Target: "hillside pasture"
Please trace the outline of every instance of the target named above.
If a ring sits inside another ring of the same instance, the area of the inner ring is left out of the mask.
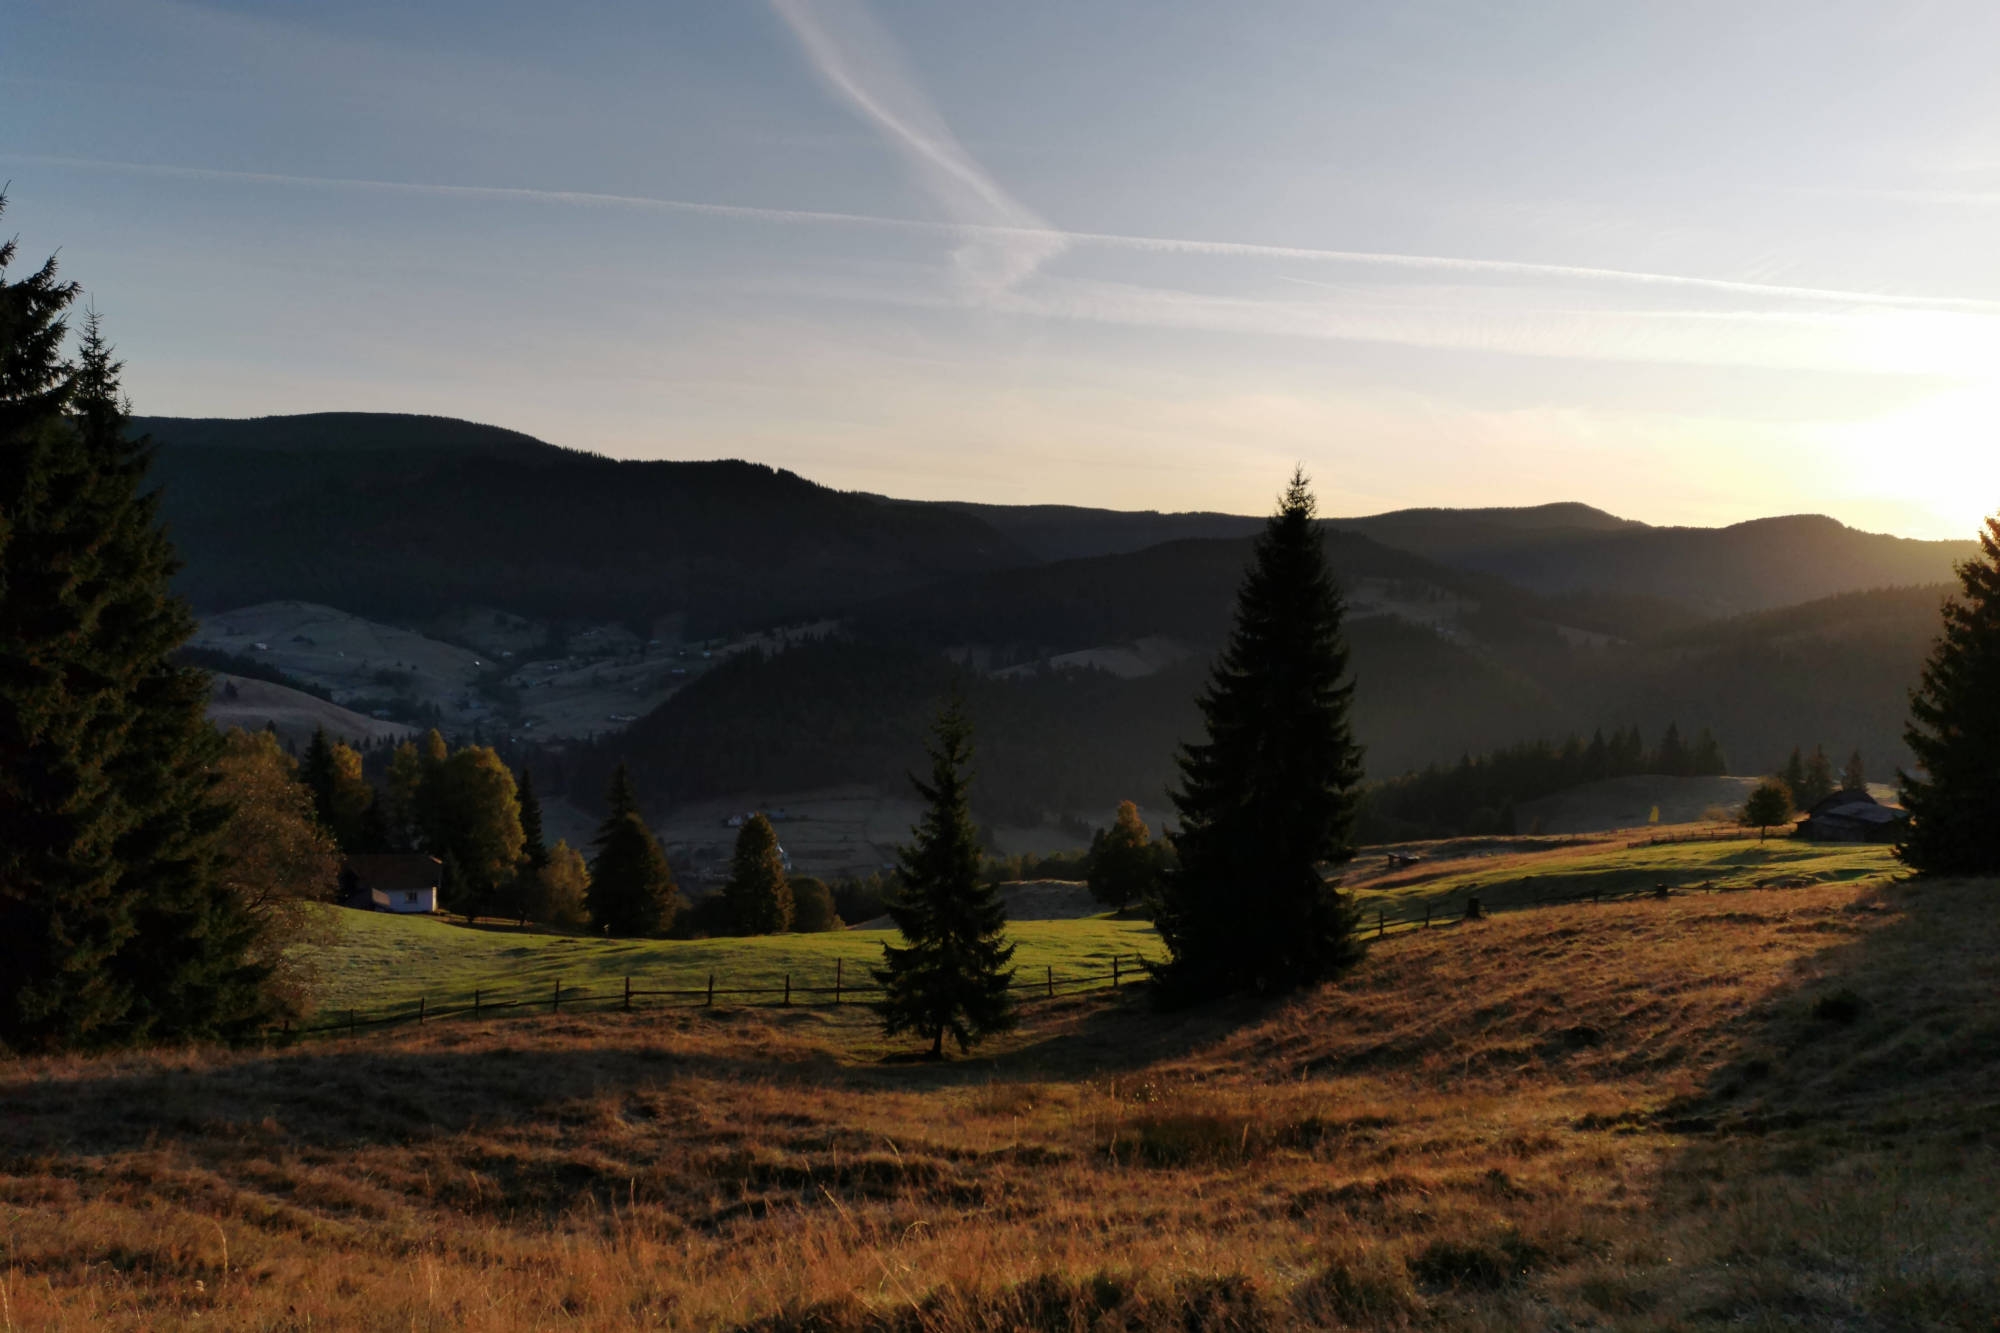
[[[1787,836],[1761,840],[1730,827],[1666,830],[1641,828],[1576,838],[1525,837],[1465,838],[1364,849],[1344,872],[1342,884],[1357,894],[1368,923],[1381,913],[1393,921],[1421,920],[1426,906],[1441,918],[1460,915],[1469,896],[1478,895],[1485,910],[1503,910],[1599,896],[1613,898],[1666,888],[1671,892],[1728,892],[1761,887],[1856,882],[1891,875],[1899,869],[1888,846],[1822,843]],[[1406,865],[1391,857],[1417,857]]]
[[[471,1003],[476,988],[490,1001],[525,998],[545,1007],[561,981],[565,1001],[584,1006],[621,996],[626,977],[640,990],[703,991],[712,975],[721,991],[758,989],[756,997],[724,997],[771,1003],[781,997],[788,974],[805,1003],[805,988],[834,986],[837,960],[847,989],[873,987],[868,970],[882,962],[882,944],[899,940],[894,930],[861,930],[698,940],[616,940],[459,924],[453,921],[334,908],[339,941],[319,953],[320,1012],[334,1018],[351,1009],[372,1012],[414,1008],[421,997],[433,1008]],[[1049,968],[1059,977],[1108,972],[1114,953],[1135,973],[1137,956],[1159,956],[1160,939],[1146,921],[1089,919],[1013,922],[1009,930],[1023,981],[1044,979]]]
[[[2000,1313],[2000,1130],[2000,929],[1991,884],[1873,881],[1537,910],[1384,941],[1346,981],[1300,997],[1157,1016],[1137,990],[1037,1005],[1021,1032],[944,1066],[895,1063],[864,1010],[717,1009],[453,1024],[273,1052],[187,1052],[22,1062],[0,1069],[0,1307],[21,1328],[685,1329],[839,1333],[1047,1329],[1989,1328]]]

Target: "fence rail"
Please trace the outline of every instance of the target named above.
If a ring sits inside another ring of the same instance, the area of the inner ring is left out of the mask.
[[[470,998],[433,1006],[428,996],[387,1011],[335,1010],[333,1016],[303,1027],[287,1023],[266,1033],[267,1038],[289,1042],[313,1037],[356,1036],[366,1029],[381,1029],[467,1017],[478,1019],[520,1009],[546,1009],[549,1013],[631,1011],[640,1008],[708,1008],[733,999],[767,1007],[808,1007],[871,1002],[887,992],[873,981],[856,986],[844,978],[844,960],[836,960],[832,985],[796,984],[790,972],[778,984],[740,987],[718,986],[715,972],[699,987],[653,988],[634,986],[632,976],[624,976],[622,988],[608,993],[587,987],[568,987],[560,979],[538,992],[474,989]],[[1113,955],[1106,970],[1058,975],[1050,965],[1035,974],[1019,971],[1009,988],[1024,1000],[1047,1000],[1097,989],[1115,989],[1144,977],[1145,955]]]

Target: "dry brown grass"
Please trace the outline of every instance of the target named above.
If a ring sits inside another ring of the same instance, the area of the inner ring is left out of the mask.
[[[2000,1311],[2000,921],[1992,883],[1770,891],[1533,912],[1387,941],[1347,983],[1289,1003],[1155,1017],[1132,992],[1043,1007],[1002,1050],[944,1068],[891,1062],[861,1012],[692,1012],[455,1026],[271,1054],[202,1052],[17,1064],[0,1073],[0,1328],[738,1328],[818,1330],[1378,1328],[1994,1327]]]

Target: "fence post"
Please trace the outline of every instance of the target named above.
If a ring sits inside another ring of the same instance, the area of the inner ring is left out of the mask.
[[[1114,990],[1118,988],[1120,983],[1120,963],[1119,956],[1114,954],[1112,960],[1112,978]]]
[[[1052,965],[1046,967],[1046,993],[1047,997],[1052,999],[1054,997]]]
[[[554,992],[552,998],[552,1013],[559,1013],[561,990],[561,982],[559,978],[554,982]]]
[[[1385,915],[1383,909],[1378,908],[1378,938],[1382,937],[1385,933]]]
[[[474,1015],[475,1019],[479,1019],[481,1012],[481,996],[482,992],[479,988],[475,988],[474,1003]]]
[[[1431,923],[1432,909],[1431,904],[1426,903],[1425,907],[1424,928],[1428,929]]]
[[[427,997],[420,997],[418,1018],[420,1027],[425,1025],[426,1020],[427,1002]]]
[[[629,1013],[631,1006],[631,979],[628,973],[624,979],[624,990],[622,1010]]]
[[[834,990],[834,1002],[837,1007],[843,1002],[841,996],[842,984],[842,960],[836,958],[836,982]]]
[[[786,973],[784,979],[784,995],[783,1004],[788,1008],[791,1004],[791,975]]]
[[[712,1007],[713,1003],[715,988],[715,975],[712,971],[708,976],[707,989],[707,995],[705,1003],[707,1007]]]
[[[355,1010],[350,1009],[349,1035],[351,1040],[356,1034],[357,1014]]]

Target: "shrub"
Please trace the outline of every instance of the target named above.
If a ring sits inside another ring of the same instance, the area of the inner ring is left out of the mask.
[[[1842,1025],[1850,1025],[1858,1019],[1864,1007],[1861,997],[1852,989],[1845,988],[1819,997],[1812,1004],[1811,1015],[1814,1020]]]

